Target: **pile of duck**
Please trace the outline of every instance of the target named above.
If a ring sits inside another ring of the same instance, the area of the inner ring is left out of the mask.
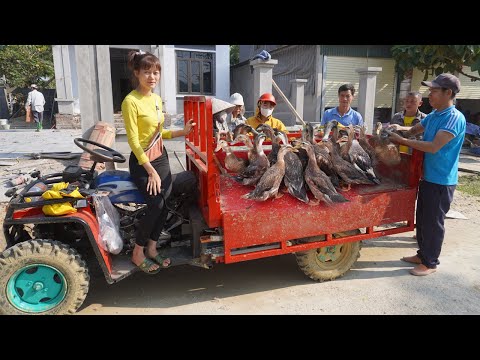
[[[336,121],[331,121],[325,126],[321,140],[317,143],[314,128],[309,122],[303,129],[301,139],[293,139],[289,142],[287,134],[264,123],[255,129],[247,125],[239,125],[232,134],[233,142],[217,139],[217,151],[225,151],[225,168],[229,170],[236,181],[247,186],[255,186],[255,189],[241,196],[246,199],[265,201],[270,198],[278,198],[287,192],[298,200],[311,205],[318,205],[321,201],[329,205],[348,201],[340,192],[350,190],[351,184],[364,184],[371,185],[380,184],[380,180],[373,169],[379,161],[390,166],[398,164],[401,159],[398,147],[389,141],[388,131],[382,128],[382,123],[378,123],[372,137],[368,141],[363,126],[351,126],[345,127]],[[248,149],[248,160],[237,157],[230,146],[242,142]],[[264,153],[263,143],[268,138],[272,140],[272,149],[268,155]],[[307,189],[311,192],[314,198],[308,198]],[[253,134],[253,142],[247,134]]]

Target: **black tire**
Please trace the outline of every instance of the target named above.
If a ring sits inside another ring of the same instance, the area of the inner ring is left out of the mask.
[[[90,279],[88,269],[85,262],[81,258],[77,251],[69,246],[60,242],[51,240],[30,240],[18,244],[4,251],[0,255],[0,314],[19,314],[23,315],[30,314],[73,314],[82,304],[86,297],[88,292]],[[45,311],[30,312],[20,309],[12,304],[7,295],[7,285],[10,279],[23,268],[27,268],[34,264],[38,264],[53,268],[65,278],[66,287],[66,291],[61,301],[52,308]]]
[[[360,256],[361,241],[345,243],[334,246],[318,248],[295,253],[297,263],[301,270],[310,278],[319,282],[332,280],[342,276],[350,269]],[[334,238],[350,235],[359,234],[357,229],[352,231],[334,234]]]

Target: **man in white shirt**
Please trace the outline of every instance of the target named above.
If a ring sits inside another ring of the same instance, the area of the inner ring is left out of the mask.
[[[27,94],[28,95],[26,103],[26,107],[31,106],[31,109],[33,116],[35,122],[37,127],[36,132],[40,131],[43,127],[42,122],[43,124],[43,115],[44,109],[45,99],[42,93],[37,90],[37,84],[33,84],[29,87],[33,90]]]

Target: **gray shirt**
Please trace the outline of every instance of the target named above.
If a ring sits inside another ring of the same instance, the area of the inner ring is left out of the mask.
[[[390,122],[390,124],[397,124],[401,126],[406,126],[404,122],[405,112],[406,111],[403,111],[395,113]],[[410,126],[414,126],[427,116],[426,114],[422,112],[417,109],[417,112]]]

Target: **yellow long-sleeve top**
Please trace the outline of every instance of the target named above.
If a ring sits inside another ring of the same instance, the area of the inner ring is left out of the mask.
[[[265,123],[273,128],[276,128],[281,131],[288,133],[285,126],[282,121],[270,115]],[[260,120],[260,116],[258,107],[257,106],[255,116],[250,117],[246,120],[246,124],[251,126],[255,129],[260,125],[263,123]]]
[[[122,103],[121,108],[127,135],[128,143],[134,154],[138,160],[139,165],[145,164],[149,160],[144,150],[148,145],[159,124],[162,138],[172,138],[172,131],[163,129],[164,120],[164,116],[162,112],[162,102],[161,97],[154,93],[149,96],[144,95],[133,89],[125,98]],[[157,113],[156,103],[159,108]],[[160,116],[160,125],[159,123]]]

